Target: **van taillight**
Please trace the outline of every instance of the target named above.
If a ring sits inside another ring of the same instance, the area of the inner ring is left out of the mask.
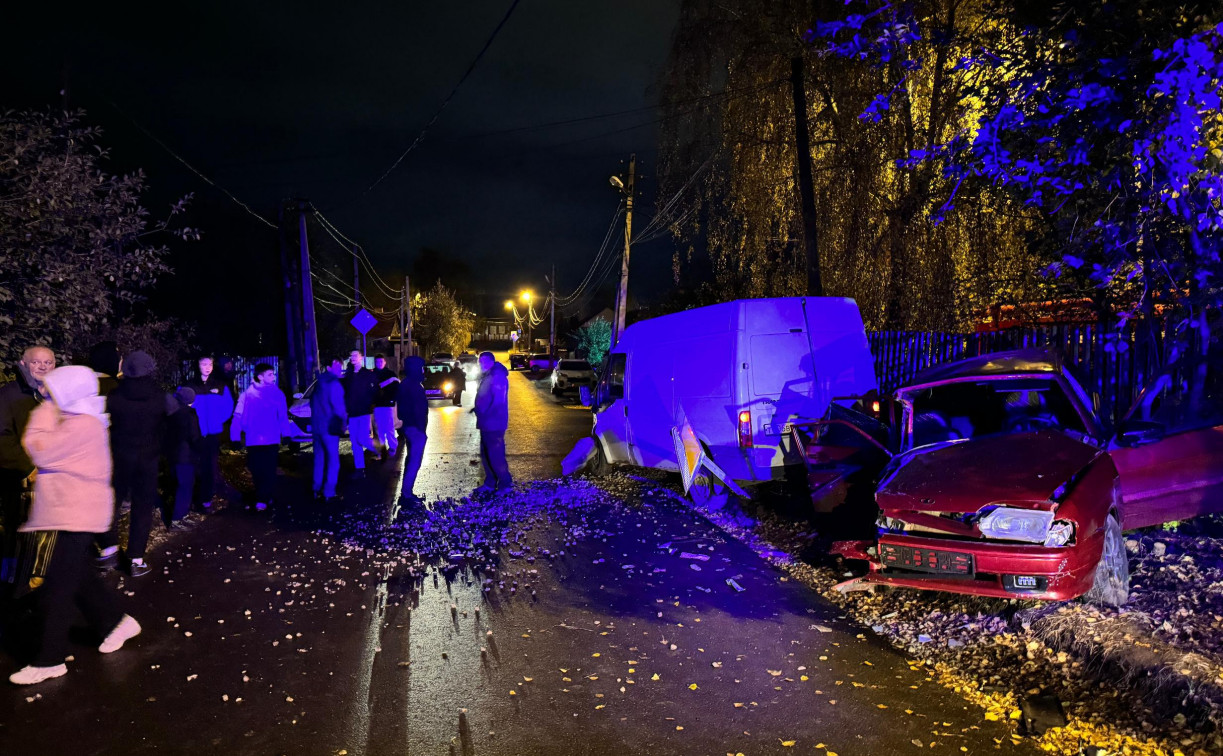
[[[753,445],[751,415],[750,410],[742,410],[738,416],[738,442],[740,448],[751,448]]]
[[[875,416],[879,416],[881,409],[881,403],[878,401],[874,401],[872,404],[872,411]]]

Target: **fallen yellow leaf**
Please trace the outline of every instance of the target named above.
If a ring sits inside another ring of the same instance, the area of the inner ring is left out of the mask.
[[[660,678],[659,674],[655,673],[656,674],[652,675],[651,680],[656,681],[660,680]]]
[[[698,689],[698,685],[694,683],[688,686],[690,690],[694,691]]]
[[[780,742],[783,747],[792,747],[796,744],[796,740],[781,740]]]

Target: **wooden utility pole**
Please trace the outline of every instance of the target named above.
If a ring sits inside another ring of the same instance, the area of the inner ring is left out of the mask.
[[[550,354],[553,359],[557,358],[556,343],[556,318],[555,314],[556,304],[556,282],[555,265],[553,265],[550,280],[549,278],[550,290],[549,298],[550,302],[551,327],[550,332]]]
[[[631,241],[631,231],[634,196],[635,174],[635,153],[630,158],[627,180],[623,187],[626,198],[625,240],[616,305],[615,322],[613,326],[613,333],[612,344],[615,345],[621,337],[626,326],[627,294]]]
[[[353,257],[354,273],[354,318],[361,310],[361,301],[359,283],[359,262],[357,246],[354,243],[351,252]],[[363,359],[366,355],[366,337],[363,332],[356,341],[356,347],[360,349]]]
[[[288,350],[289,376],[290,384],[295,391],[303,387],[303,381],[301,371],[301,353],[303,345],[299,328],[300,320],[298,309],[300,300],[296,291],[296,279],[294,266],[289,255],[284,224],[284,203],[282,202],[278,211],[278,242],[281,264]]]
[[[411,306],[410,281],[410,277],[405,276],[405,281],[404,292],[406,313],[407,345],[407,349],[409,356],[415,353],[415,349],[412,334],[412,327],[413,329]]]
[[[307,232],[306,213],[307,204],[303,202],[299,206],[300,274],[302,301],[301,308],[304,339],[304,369],[306,378],[313,380],[318,371],[319,357],[318,343]]]
[[[811,296],[823,296],[818,243],[817,212],[813,183],[811,156],[811,144],[807,112],[808,107],[805,86],[805,62],[801,53],[791,58],[791,88],[795,123],[797,188],[802,222],[802,233],[807,279],[807,293]]]

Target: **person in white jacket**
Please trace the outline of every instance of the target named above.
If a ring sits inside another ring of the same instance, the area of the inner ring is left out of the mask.
[[[282,437],[293,434],[286,397],[276,384],[276,373],[269,363],[261,363],[255,366],[255,381],[239,397],[231,425],[231,441],[244,442],[247,448],[247,464],[255,485],[255,510],[264,511],[274,498],[276,485],[278,454]]]

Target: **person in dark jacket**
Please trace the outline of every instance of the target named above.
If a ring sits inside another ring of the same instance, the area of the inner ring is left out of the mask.
[[[32,485],[30,477],[35,467],[22,445],[22,437],[31,413],[44,400],[40,389],[44,377],[54,369],[56,360],[54,353],[46,347],[37,346],[26,349],[16,366],[16,378],[0,387],[0,582],[9,582],[14,578],[16,565],[15,559],[18,527],[25,519],[28,493]]]
[[[169,413],[167,424],[166,446],[167,460],[173,471],[175,482],[175,494],[172,508],[164,519],[169,530],[179,531],[190,529],[190,521],[185,519],[190,510],[197,472],[201,442],[200,421],[193,406],[196,400],[195,392],[191,388],[183,387],[167,399],[167,409]]]
[[[375,455],[375,460],[381,460],[382,457],[372,437],[372,415],[378,387],[374,372],[364,367],[364,357],[360,351],[353,350],[350,355],[349,365],[342,380],[344,391],[349,434],[352,446],[356,477],[363,477],[365,465],[364,451],[368,450]]]
[[[384,355],[380,354],[375,357],[374,374],[378,389],[374,404],[373,422],[375,443],[385,449],[385,453],[393,458],[397,452],[397,438],[395,428],[395,401],[399,379],[393,370],[388,367]]]
[[[423,459],[424,449],[427,442],[428,400],[423,384],[425,368],[425,359],[418,357],[407,357],[404,366],[404,377],[399,387],[396,399],[397,413],[401,422],[404,441],[407,447],[401,491],[401,500],[414,505],[423,505],[423,500],[414,493],[414,487]]]
[[[480,451],[485,477],[484,483],[472,492],[478,494],[509,489],[513,484],[505,454],[505,433],[508,427],[508,372],[504,366],[496,362],[494,355],[487,351],[480,354],[479,361],[482,372],[472,411],[477,415],[477,428],[480,433]]]
[[[99,383],[99,396],[108,396],[118,385],[117,377],[120,371],[120,357],[117,345],[114,341],[102,341],[90,348],[87,365],[94,371]]]
[[[124,500],[130,498],[131,506],[127,554],[132,577],[146,575],[151,569],[144,558],[152,522],[152,515],[157,506],[159,461],[165,434],[167,414],[166,396],[153,379],[154,360],[144,351],[135,351],[125,357],[118,387],[107,398],[107,411],[111,418],[110,439],[113,462],[113,479],[115,514],[109,531],[99,537],[99,568],[109,570],[117,564],[119,507]]]
[[[194,409],[199,419],[201,438],[199,454],[196,501],[207,511],[216,498],[217,484],[221,479],[219,468],[219,456],[226,424],[233,415],[236,398],[223,372],[215,370],[213,357],[205,355],[198,359],[198,372],[195,378],[185,385],[195,393]]]
[[[319,376],[310,400],[314,465],[313,488],[315,497],[330,500],[335,498],[340,465],[339,454],[339,442],[347,423],[344,392],[340,378],[344,370],[344,362],[336,357]]]

